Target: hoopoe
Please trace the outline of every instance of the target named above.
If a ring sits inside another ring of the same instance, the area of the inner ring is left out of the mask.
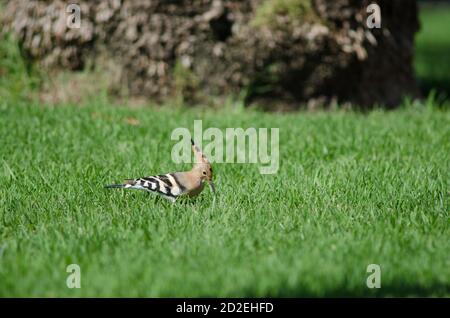
[[[180,196],[188,196],[192,197],[198,195],[203,190],[205,181],[209,184],[211,190],[215,195],[215,187],[212,178],[213,173],[211,165],[206,157],[197,146],[191,138],[192,147],[195,157],[195,163],[193,167],[190,171],[181,172],[177,172],[134,179],[127,179],[124,184],[116,184],[104,186],[106,188],[119,188],[144,190],[156,193],[173,202]]]

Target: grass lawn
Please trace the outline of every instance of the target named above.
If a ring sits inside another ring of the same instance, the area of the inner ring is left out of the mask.
[[[449,295],[450,273],[449,190],[450,112],[416,105],[392,112],[374,111],[368,114],[346,112],[282,114],[263,114],[251,112],[154,111],[101,106],[44,108],[3,102],[0,106],[1,163],[0,168],[0,296],[226,296]],[[187,168],[172,163],[170,133],[176,127],[192,128],[195,118],[204,119],[203,127],[280,127],[280,166],[277,175],[260,176],[257,165],[215,164],[218,196],[214,206],[208,189],[194,202],[172,204],[142,191],[104,190],[103,185],[126,178]],[[66,266],[74,262],[81,267],[81,289],[66,288]],[[380,264],[382,272],[381,289],[368,289],[366,268],[370,263]],[[131,117],[139,120],[139,126],[129,124]]]

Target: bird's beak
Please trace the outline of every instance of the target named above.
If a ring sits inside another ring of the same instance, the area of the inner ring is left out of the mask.
[[[213,193],[214,195],[215,193],[215,188],[214,184],[210,179],[208,182],[210,188]]]

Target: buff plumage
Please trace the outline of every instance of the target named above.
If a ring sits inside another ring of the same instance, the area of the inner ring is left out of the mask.
[[[158,194],[174,203],[180,196],[188,196],[192,197],[201,193],[204,187],[205,182],[207,182],[214,194],[215,190],[212,178],[212,168],[210,163],[206,157],[191,139],[192,147],[196,161],[191,171],[177,172],[125,180],[124,184],[115,184],[106,186],[106,188],[118,188],[143,190]]]

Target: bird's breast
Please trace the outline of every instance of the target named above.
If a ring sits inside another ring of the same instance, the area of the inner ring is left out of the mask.
[[[188,193],[188,195],[192,197],[193,196],[195,196],[202,192],[202,191],[204,187],[204,183],[202,182],[200,182],[199,186],[195,188]]]

